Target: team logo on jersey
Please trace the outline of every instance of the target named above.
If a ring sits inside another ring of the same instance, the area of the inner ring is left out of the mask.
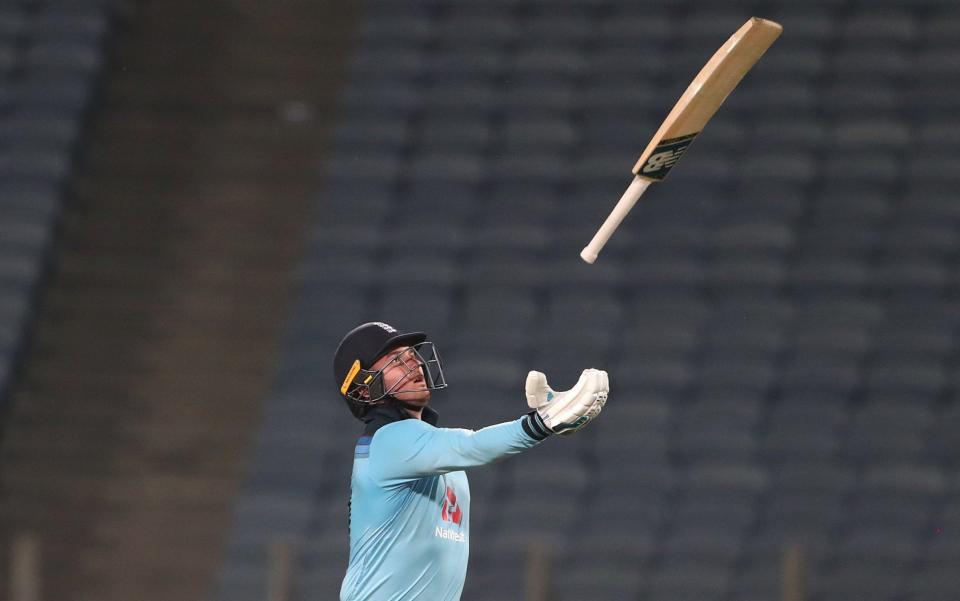
[[[462,520],[462,510],[458,504],[455,492],[451,487],[447,487],[445,497],[441,507],[441,519],[455,524],[460,525]]]

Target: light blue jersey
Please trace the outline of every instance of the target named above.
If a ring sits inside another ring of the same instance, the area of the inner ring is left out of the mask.
[[[399,408],[389,406],[376,409],[378,414],[356,446],[352,478],[349,566],[340,593],[341,601],[454,601],[460,600],[467,568],[470,537],[470,492],[464,468],[485,465],[532,447],[547,436],[547,431],[535,415],[473,431],[464,429],[438,428],[425,421],[406,417]],[[435,423],[435,413],[428,409],[424,419]]]

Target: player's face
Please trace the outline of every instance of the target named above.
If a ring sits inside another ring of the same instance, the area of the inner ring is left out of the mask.
[[[430,391],[427,386],[422,369],[422,364],[417,355],[412,348],[406,346],[394,349],[374,363],[372,370],[383,370],[383,377],[384,389],[391,392],[392,396],[406,403],[417,405],[426,405],[430,398]]]

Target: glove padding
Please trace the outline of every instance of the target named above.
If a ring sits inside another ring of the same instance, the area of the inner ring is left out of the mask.
[[[564,435],[573,433],[581,429],[599,414],[608,399],[609,387],[607,372],[591,368],[583,371],[576,385],[568,391],[556,392],[549,387],[545,374],[537,371],[529,371],[526,382],[526,396],[530,407],[535,409],[547,427],[555,433]]]

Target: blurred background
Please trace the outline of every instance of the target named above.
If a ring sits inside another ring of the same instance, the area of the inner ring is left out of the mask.
[[[340,400],[330,374],[333,350],[345,331],[366,320],[427,331],[444,357],[449,388],[433,395],[442,425],[478,427],[520,416],[526,370],[544,370],[556,389],[570,387],[585,366],[609,370],[613,395],[601,418],[577,437],[548,441],[525,455],[472,473],[471,562],[463,599],[551,601],[956,601],[960,596],[960,407],[958,401],[960,234],[960,9],[955,0],[727,0],[376,0],[329,2],[318,0],[0,0],[0,596],[11,600],[336,600],[348,555],[346,503],[357,424]],[[707,58],[752,14],[782,22],[785,33],[726,102],[668,180],[647,194],[592,267],[577,256],[631,179],[630,169],[664,117]]]

